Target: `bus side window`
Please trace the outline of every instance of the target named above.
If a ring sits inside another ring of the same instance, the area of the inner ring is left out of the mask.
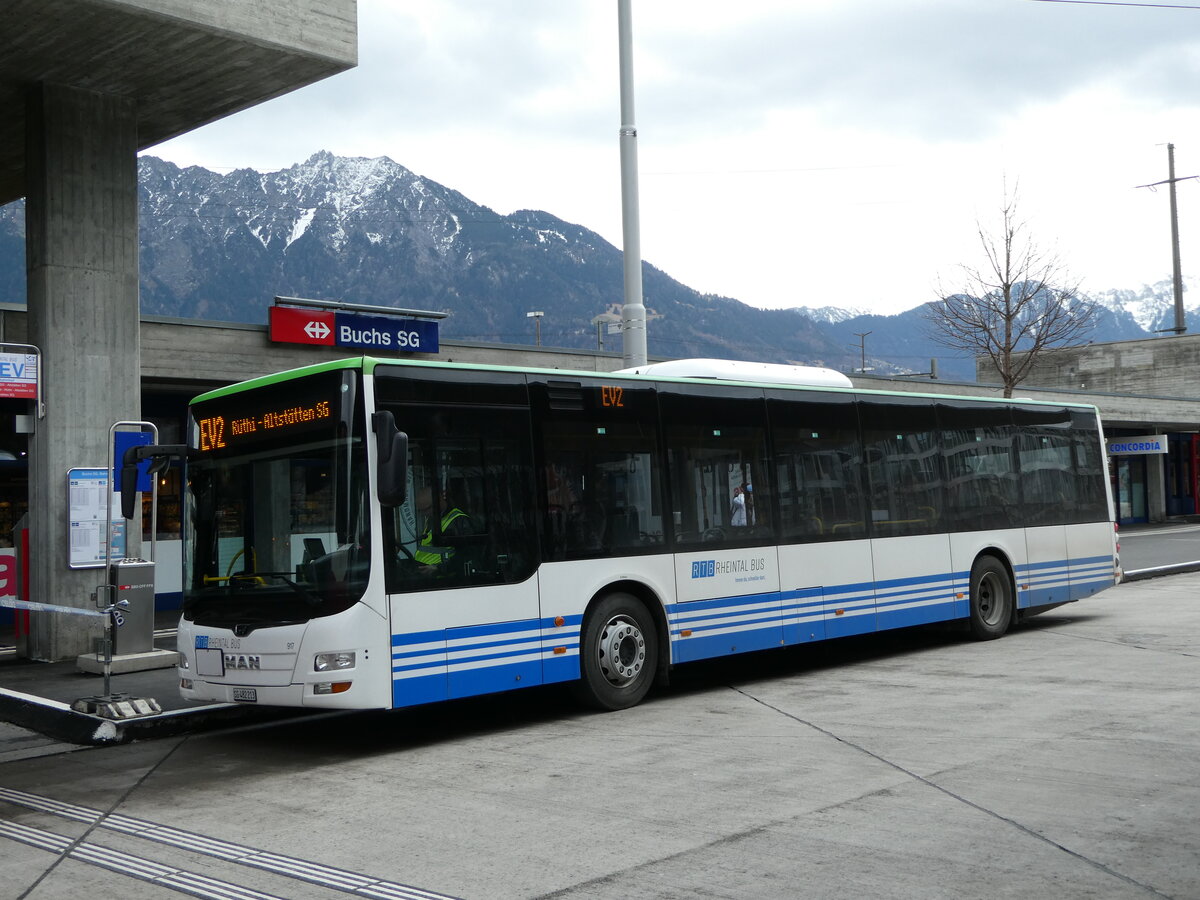
[[[539,486],[543,492],[543,558],[554,561],[655,552],[664,542],[661,459],[655,393],[649,386],[628,384],[616,388],[605,379],[577,378],[565,380],[551,378],[531,382],[531,400],[541,468]]]
[[[767,402],[774,438],[774,467],[780,519],[781,541],[802,542],[859,539],[866,536],[861,473],[862,461],[857,411],[852,395],[813,393],[800,398],[778,393]]]
[[[868,464],[870,527],[872,536],[880,537],[937,533],[948,529],[941,519],[944,506],[941,451],[935,414],[932,407],[918,400],[907,403],[894,399],[888,403],[860,401],[865,453]]]
[[[1096,435],[1096,420],[1094,414],[1076,411],[1072,415],[1072,441],[1074,445],[1077,505],[1075,521],[1080,522],[1103,520],[1108,516],[1107,498],[1103,488],[1105,477],[1105,465],[1102,447]]]
[[[1020,512],[1019,477],[1016,462],[1015,427],[1008,407],[965,400],[939,402],[937,412],[941,435],[948,507],[946,529],[962,531],[1015,528],[1022,524]]]
[[[420,590],[521,581],[528,577],[536,563],[534,518],[528,498],[534,495],[527,418],[509,409],[404,407],[394,412],[409,434],[411,482],[406,503],[393,511],[393,523],[387,534],[388,590]]]
[[[1022,498],[1028,517],[1027,525],[1041,525],[1064,524],[1074,520],[1076,508],[1076,482],[1071,435],[1065,430],[1044,429],[1023,434],[1019,446]]]
[[[664,423],[673,503],[675,541],[683,548],[772,543],[775,539],[772,476],[768,463],[765,404],[761,390],[748,388],[736,389],[734,397],[700,399],[688,385],[660,385],[660,401]]]
[[[543,436],[543,480],[546,493],[545,534],[549,559],[568,559],[646,551],[663,543],[663,532],[657,497],[660,481],[652,434],[644,437],[637,429],[610,426],[600,429],[590,425],[581,427],[567,423],[547,423]]]

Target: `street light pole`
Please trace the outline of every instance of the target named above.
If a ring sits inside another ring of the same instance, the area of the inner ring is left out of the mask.
[[[622,197],[624,284],[624,302],[622,315],[624,367],[641,366],[647,364],[646,310],[643,302],[640,239],[636,129],[634,122],[631,5],[630,0],[618,0],[619,59],[621,120],[620,132],[620,148]]]
[[[536,346],[541,347],[541,328],[540,323],[543,316],[544,318],[544,311],[531,311],[526,313],[527,318],[533,318],[535,322],[535,336]]]

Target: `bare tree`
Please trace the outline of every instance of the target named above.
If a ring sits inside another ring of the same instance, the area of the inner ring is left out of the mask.
[[[1080,339],[1095,326],[1098,309],[1094,302],[1080,297],[1078,282],[1072,280],[1056,253],[1044,251],[1028,235],[1026,225],[1017,215],[1017,194],[1006,192],[1001,212],[1002,230],[998,237],[977,221],[977,230],[986,262],[978,267],[963,265],[964,289],[952,294],[939,290],[942,299],[928,304],[924,315],[932,339],[946,347],[988,357],[1004,385],[1004,397],[1012,397],[1013,387],[1026,377],[1042,350],[1065,345]]]

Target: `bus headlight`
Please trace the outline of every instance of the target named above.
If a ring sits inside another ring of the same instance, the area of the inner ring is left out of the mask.
[[[352,651],[317,653],[314,659],[314,670],[318,672],[354,668],[356,663],[356,653]]]
[[[187,654],[183,652],[179,652],[179,658],[178,667],[181,669],[186,670],[190,669],[190,662]]]

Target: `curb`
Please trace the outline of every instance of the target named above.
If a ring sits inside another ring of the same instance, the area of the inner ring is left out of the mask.
[[[1196,572],[1200,571],[1200,560],[1123,572],[1122,582],[1134,581],[1169,575]]]

